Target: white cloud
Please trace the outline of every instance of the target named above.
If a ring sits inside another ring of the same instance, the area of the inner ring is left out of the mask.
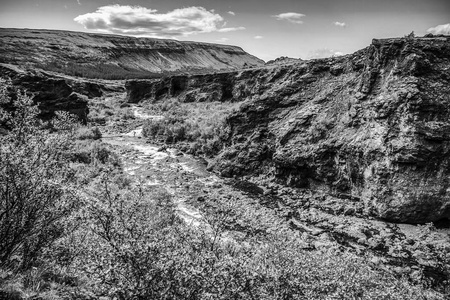
[[[257,35],[258,36],[254,36],[254,39],[263,39],[263,36]]]
[[[77,0],[78,5],[82,5],[81,4],[80,0]]]
[[[228,11],[228,15],[229,14],[233,16],[237,15],[234,13],[236,12],[230,11]]]
[[[117,4],[100,7],[94,12],[80,15],[73,20],[81,24],[86,28],[108,33],[113,33],[142,36],[163,37],[170,37],[185,36],[198,33],[219,32],[227,32],[246,29],[244,27],[230,28],[224,27],[224,21],[223,17],[202,7],[190,7],[178,9],[164,13],[160,13],[156,10],[138,6],[120,5]]]
[[[229,38],[228,38],[222,37],[224,38],[221,38],[215,41],[222,43],[229,41]]]
[[[306,15],[298,13],[292,12],[286,12],[288,13],[283,13],[276,15],[271,16],[277,19],[277,20],[286,21],[296,24],[302,24],[303,22],[301,19]]]
[[[346,27],[346,23],[345,22],[341,22],[337,21],[333,23],[335,26],[342,27]]]
[[[324,58],[329,57],[341,56],[345,54],[344,53],[340,51],[335,50],[326,48],[322,48],[324,49],[318,49],[314,51],[308,53],[307,58],[308,59]]]
[[[232,28],[223,28],[216,30],[219,32],[229,32],[243,30],[247,29],[244,27],[234,27]]]
[[[435,27],[433,27],[428,29],[427,32],[438,35],[438,34],[449,35],[450,35],[450,23],[448,24],[439,25]]]

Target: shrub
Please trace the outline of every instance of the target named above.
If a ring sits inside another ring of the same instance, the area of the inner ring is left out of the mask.
[[[75,135],[76,139],[81,140],[89,139],[96,140],[101,139],[102,135],[100,129],[97,127],[81,127],[79,128],[78,128]]]
[[[71,130],[56,134],[43,129],[43,125],[37,118],[38,110],[29,97],[19,92],[12,114],[2,111],[2,117],[10,129],[6,135],[0,137],[0,267],[15,267],[27,268],[33,264],[44,248],[52,244],[54,240],[63,234],[65,227],[60,225],[77,204],[75,191],[71,189],[71,180],[73,175],[65,155],[70,147]],[[9,101],[3,93],[1,101]],[[61,122],[54,122],[54,125],[62,125]]]
[[[135,117],[134,113],[132,109],[128,108],[124,107],[126,108],[120,108],[118,111],[119,118],[120,120],[124,120],[135,119]]]
[[[116,153],[113,152],[108,145],[98,140],[77,140],[74,144],[68,153],[71,161],[76,162],[87,164],[111,164],[112,166],[119,167],[120,165],[120,160]]]

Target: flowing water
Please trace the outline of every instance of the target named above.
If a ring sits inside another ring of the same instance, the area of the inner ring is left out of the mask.
[[[136,181],[149,186],[160,186],[173,196],[178,215],[187,223],[198,227],[202,222],[202,217],[200,211],[188,203],[194,201],[202,192],[202,190],[212,183],[222,181],[216,176],[206,171],[206,167],[203,163],[189,155],[182,153],[175,149],[163,148],[147,143],[142,137],[142,126],[141,126],[129,132],[121,135],[108,136],[104,136],[103,141],[115,147],[121,155],[124,165],[124,171],[128,174],[136,178]],[[143,108],[134,106],[132,108],[136,118],[158,120],[164,118],[163,116],[147,114]]]

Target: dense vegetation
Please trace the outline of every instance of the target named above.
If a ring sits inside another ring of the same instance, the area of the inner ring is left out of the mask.
[[[16,265],[20,268],[29,268],[43,249],[64,234],[64,227],[60,223],[64,221],[75,207],[77,203],[71,180],[73,173],[66,162],[65,155],[70,146],[67,130],[59,127],[62,115],[52,124],[56,129],[60,129],[60,135],[52,134],[45,130],[38,129],[44,125],[35,118],[38,113],[37,108],[31,105],[31,100],[21,93],[15,103],[15,111],[13,116],[5,113],[2,118],[11,129],[7,135],[1,138],[0,185],[0,266]]]
[[[212,156],[221,150],[222,145],[221,140],[227,137],[227,133],[224,125],[225,117],[235,109],[240,104],[223,103],[219,102],[199,103],[181,103],[175,99],[161,103],[153,104],[149,108],[153,110],[156,114],[165,116],[164,118],[150,119],[145,122],[143,128],[143,135],[154,141],[158,141],[168,144],[175,144],[183,150],[189,153],[208,156]]]
[[[102,297],[109,299],[424,299],[428,292],[402,278],[397,278],[381,270],[371,268],[363,259],[346,251],[325,251],[305,249],[300,236],[288,229],[276,228],[277,224],[263,225],[263,211],[252,211],[238,202],[218,197],[205,204],[205,224],[198,226],[188,226],[176,214],[171,197],[162,187],[141,185],[123,172],[120,160],[113,151],[99,140],[101,134],[97,128],[82,128],[66,114],[61,113],[51,123],[43,123],[37,119],[37,109],[26,95],[19,94],[13,113],[2,112],[1,118],[8,124],[8,132],[0,137],[0,297],[8,299],[95,299]],[[194,126],[184,114],[181,118],[170,124],[172,135],[157,129],[155,136],[190,142],[196,137],[213,144],[221,120],[217,115],[212,123],[206,119]],[[239,238],[229,234],[228,230],[234,221],[264,229]],[[185,126],[184,134],[173,134],[179,126]],[[3,88],[0,96],[3,101],[9,101]],[[145,130],[152,132],[153,125],[147,125]]]

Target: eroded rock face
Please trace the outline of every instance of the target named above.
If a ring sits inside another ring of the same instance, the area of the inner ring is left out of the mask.
[[[229,151],[223,152],[224,161],[219,160],[218,169],[233,174],[247,173],[247,164],[238,163],[251,160],[262,170],[269,163],[263,172],[272,172],[274,176],[289,185],[325,190],[334,193],[343,193],[359,197],[378,217],[399,222],[420,222],[433,221],[450,216],[449,172],[450,150],[449,137],[450,98],[449,73],[450,45],[447,39],[437,40],[400,40],[375,41],[368,49],[361,53],[337,60],[311,62],[307,64],[306,71],[282,79],[289,89],[272,89],[259,99],[244,106],[241,111],[228,120],[233,131],[232,142],[243,136],[248,136],[249,143],[237,143],[242,150],[236,155],[229,156]],[[257,130],[246,128],[255,121]],[[242,153],[247,153],[249,158],[241,157]]]
[[[239,101],[246,97],[249,93],[246,81],[240,82],[239,72],[227,72],[220,73],[197,75],[184,75],[172,76],[157,80],[131,80],[126,82],[127,96],[127,101],[131,103],[136,103],[145,99],[149,99],[152,101],[157,101],[166,99],[176,97],[182,102],[192,102],[231,101],[229,102]]]
[[[170,96],[190,97],[200,102],[203,92],[212,97],[212,90],[227,90],[229,97],[220,97],[216,100],[244,101],[239,110],[227,119],[230,134],[211,168],[226,176],[264,175],[287,185],[323,191],[337,196],[354,198],[364,203],[366,212],[390,221],[400,222],[421,223],[450,217],[450,44],[448,36],[436,38],[412,38],[376,40],[367,48],[347,56],[301,62],[291,64],[217,75],[212,74],[201,77],[169,78],[164,81],[154,81],[149,85],[140,81],[141,87],[151,87],[144,94],[152,99],[163,99]],[[134,103],[140,96],[128,98]],[[128,84],[130,96],[134,85]]]
[[[8,80],[10,79],[14,88],[21,90],[33,96],[33,101],[38,104],[40,111],[40,116],[44,119],[49,119],[53,117],[55,111],[66,111],[78,116],[81,121],[86,122],[88,111],[88,98],[97,97],[102,95],[102,90],[100,86],[94,83],[75,81],[57,77],[53,77],[44,73],[36,71],[25,71],[14,66],[4,64],[0,64],[1,77]]]
[[[159,79],[128,80],[125,85],[127,92],[127,101],[131,103],[136,103],[140,101],[147,100],[154,102],[166,100],[175,97],[182,102],[208,102],[212,101],[229,102],[237,102],[260,97],[268,90],[280,84],[278,80],[281,76],[290,74],[294,65],[283,65],[282,67],[272,66],[261,68],[246,69],[239,71],[186,75],[167,76],[163,78]],[[304,67],[300,64],[295,64],[296,67]]]

